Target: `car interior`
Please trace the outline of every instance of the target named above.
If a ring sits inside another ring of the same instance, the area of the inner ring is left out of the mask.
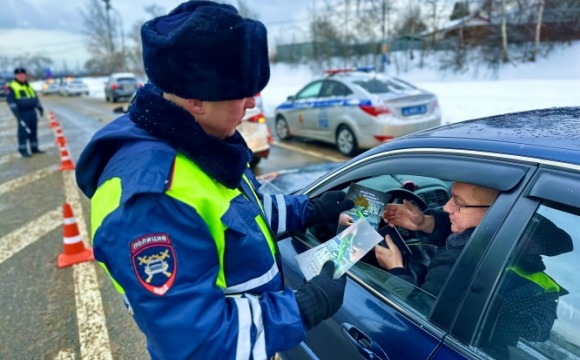
[[[383,236],[387,233],[400,238],[394,244],[402,244],[405,263],[418,281],[418,287],[391,274],[379,266],[372,250],[349,270],[352,277],[369,291],[397,308],[403,309],[406,315],[432,323],[444,328],[452,325],[439,320],[440,314],[461,309],[463,298],[456,295],[462,292],[452,290],[470,282],[490,241],[495,235],[498,225],[507,217],[517,189],[530,173],[525,165],[512,164],[506,165],[493,160],[478,159],[479,163],[475,167],[462,157],[451,156],[437,158],[437,166],[425,166],[425,157],[404,156],[393,158],[386,162],[377,160],[335,169],[333,174],[311,185],[304,190],[311,198],[330,190],[341,190],[346,192],[353,182],[391,195],[389,202],[400,203],[407,200],[422,210],[441,210],[450,197],[450,190],[454,180],[498,189],[501,193],[467,243],[477,243],[462,252],[452,273],[445,283],[448,289],[440,298],[424,291],[420,287],[431,259],[441,249],[425,242],[422,234],[402,228],[389,229],[381,220],[378,231]],[[488,289],[491,294],[491,304],[486,305],[481,321],[472,326],[478,326],[477,337],[459,340],[475,344],[477,349],[495,358],[509,358],[506,352],[515,353],[525,347],[528,353],[543,353],[548,350],[580,355],[580,348],[574,348],[566,338],[572,336],[569,329],[574,323],[575,315],[567,319],[559,319],[554,306],[550,306],[543,329],[537,330],[534,336],[522,335],[522,331],[517,331],[505,319],[512,319],[513,313],[506,315],[506,311],[517,312],[524,318],[532,311],[529,306],[521,308],[505,308],[507,275],[504,270]],[[549,204],[540,207],[523,234],[518,234],[518,248],[504,265],[504,269],[517,267],[522,263],[523,249],[528,249],[532,232],[540,232],[547,226],[538,226],[533,222],[543,216],[558,226],[549,227],[548,234],[541,234],[544,238],[554,236],[560,238],[559,246],[536,246],[535,258],[543,260],[548,276],[553,279],[551,294],[545,296],[548,303],[555,304],[569,299],[573,304],[558,307],[558,313],[580,307],[578,296],[580,284],[576,283],[571,284],[563,270],[572,265],[558,262],[565,256],[568,260],[580,244],[580,239],[572,235],[573,226],[563,223],[554,216]],[[335,236],[338,224],[327,224],[312,227],[294,236],[309,246],[316,246]],[[578,225],[580,217],[576,209],[569,209],[565,216]],[[522,293],[517,303],[532,304],[528,293]],[[520,327],[528,329],[530,322],[522,319]],[[568,335],[555,335],[554,329],[564,332]]]

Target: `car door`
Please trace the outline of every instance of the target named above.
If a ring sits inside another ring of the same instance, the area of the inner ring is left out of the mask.
[[[317,98],[323,84],[323,80],[318,80],[306,85],[302,90],[298,92],[293,101],[292,107],[287,116],[288,124],[290,128],[290,132],[295,135],[310,137],[314,136],[313,125],[318,115],[319,108],[315,106]]]
[[[580,359],[580,279],[575,275],[580,269],[578,261],[580,253],[580,170],[567,168],[558,169],[553,166],[542,165],[531,180],[498,231],[478,269],[444,344],[436,354],[434,359],[445,359],[450,348],[460,349],[463,354],[471,358],[514,359]]]
[[[438,297],[431,295],[385,271],[369,258],[354,265],[349,271],[343,306],[335,315],[310,331],[305,342],[291,351],[281,354],[282,358],[359,359],[429,359],[442,345],[447,346],[446,359],[464,358],[463,354],[444,342],[474,272],[468,270],[476,268],[487,246],[471,247],[469,253],[460,257],[462,267],[452,269],[450,276],[458,281],[444,286]],[[328,190],[345,190],[351,182],[372,187],[376,190],[388,191],[392,194],[403,194],[416,203],[426,202],[430,209],[440,209],[449,197],[450,180],[467,182],[492,187],[503,192],[472,236],[477,242],[487,244],[511,208],[533,168],[529,166],[471,156],[425,153],[409,151],[371,156],[349,163],[306,189],[307,195],[314,197]],[[304,279],[294,257],[325,240],[315,228],[302,232],[296,232],[279,242],[286,285],[296,289],[304,283]],[[409,182],[413,183],[415,191],[408,191]],[[496,177],[485,176],[490,172],[496,173]],[[457,272],[463,276],[454,276]]]
[[[323,84],[319,95],[315,102],[314,107],[318,109],[317,117],[309,117],[305,126],[310,131],[312,137],[323,141],[334,142],[337,128],[341,121],[344,110],[344,104],[349,95],[352,95],[352,91],[347,86],[336,80],[326,79]]]

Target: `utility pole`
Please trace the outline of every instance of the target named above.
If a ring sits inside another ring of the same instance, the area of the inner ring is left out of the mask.
[[[386,72],[387,62],[388,60],[387,55],[388,47],[386,43],[386,28],[385,30],[386,22],[386,14],[387,6],[386,1],[388,0],[382,0],[382,9],[381,34],[381,68],[381,72]]]
[[[124,25],[121,13],[117,10],[113,8],[112,10],[114,11],[118,18],[120,23],[121,33],[121,63],[123,70],[128,70],[125,68],[126,64],[126,53],[125,40]]]
[[[109,43],[110,52],[111,56],[114,54],[114,46],[112,36],[112,32],[110,20],[110,12],[111,8],[110,1],[112,0],[102,0],[105,4],[106,13],[107,27]]]

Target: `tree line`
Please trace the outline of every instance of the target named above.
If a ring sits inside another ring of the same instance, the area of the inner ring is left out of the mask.
[[[275,61],[294,62],[313,62],[321,67],[344,65],[373,63],[380,67],[385,58],[416,60],[421,67],[426,56],[438,52],[440,68],[455,71],[466,71],[470,64],[482,63],[494,68],[503,63],[535,62],[538,56],[545,56],[556,46],[580,39],[580,2],[576,0],[327,0],[319,0],[311,10],[306,40],[294,41],[278,36],[278,50]]]
[[[275,50],[270,52],[272,62],[309,63],[320,68],[339,65],[347,67],[359,64],[374,64],[380,68],[389,64],[400,71],[410,61],[417,61],[423,67],[426,56],[435,53],[441,54],[438,59],[440,68],[457,72],[466,71],[474,62],[495,68],[504,63],[534,62],[540,56],[545,56],[556,46],[580,39],[580,2],[576,0],[316,0],[309,3],[309,17],[298,24],[283,25],[277,28],[268,26],[270,36],[275,44]],[[121,14],[114,14],[108,1],[98,0],[86,0],[80,13],[85,25],[84,33],[90,58],[84,65],[84,73],[94,75],[107,75],[113,72],[128,71],[143,75],[140,29],[145,19],[135,22],[127,33],[123,30]],[[51,59],[40,53],[12,58],[0,55],[0,69],[6,69],[11,63],[26,64],[32,77],[46,77],[45,71],[53,64]],[[243,17],[258,18],[257,13],[248,5],[247,0],[231,0]],[[157,5],[143,7],[148,19],[165,14],[167,10]],[[295,36],[299,29],[300,39]]]

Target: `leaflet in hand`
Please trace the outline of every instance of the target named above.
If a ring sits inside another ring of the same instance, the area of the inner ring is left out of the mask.
[[[345,230],[326,242],[309,250],[297,255],[296,260],[307,281],[319,274],[324,263],[329,260],[333,260],[336,266],[336,270],[334,274],[335,279],[340,277],[368,252],[384,238],[367,222],[362,218],[357,220]]]
[[[339,222],[337,230],[337,234],[341,232],[349,226],[341,222],[345,219],[345,215],[352,218],[353,222],[362,217],[368,221],[375,230],[377,230],[385,205],[390,199],[390,194],[383,192],[354,183],[352,183],[345,197],[346,199],[350,199],[355,203],[354,207],[340,214]]]

